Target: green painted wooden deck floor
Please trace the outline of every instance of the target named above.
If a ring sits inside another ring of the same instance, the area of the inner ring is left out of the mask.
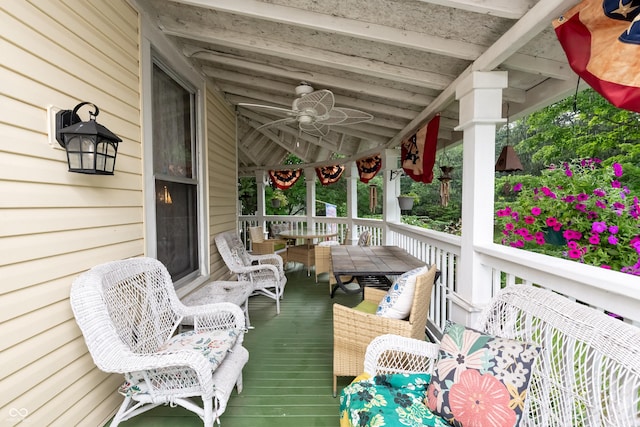
[[[244,370],[244,391],[238,395],[234,390],[225,412],[220,419],[222,427],[319,427],[339,425],[338,408],[340,399],[332,397],[332,304],[336,302],[351,306],[355,305],[360,299],[358,295],[347,296],[338,292],[334,299],[329,298],[327,274],[321,275],[319,283],[315,284],[315,276],[308,277],[298,264],[296,269],[290,269],[287,274],[288,278],[280,315],[276,315],[274,301],[260,296],[250,298],[249,305],[251,324],[255,327],[246,334],[244,344],[250,353],[250,359]],[[201,420],[193,414],[181,408],[159,407],[119,425],[126,427],[171,426],[202,426]],[[349,383],[350,378],[339,378],[339,389]]]

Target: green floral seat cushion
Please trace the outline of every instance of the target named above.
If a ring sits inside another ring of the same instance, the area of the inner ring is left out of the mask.
[[[387,427],[404,426],[415,427],[419,426],[448,427],[448,423],[432,413],[423,403],[425,399],[430,378],[429,374],[392,374],[376,376],[368,379],[358,381],[357,379],[348,386],[344,388],[340,397],[340,407],[341,427]]]
[[[232,329],[227,330],[221,330],[200,332],[190,331],[179,334],[173,337],[158,349],[158,353],[172,353],[187,349],[198,351],[207,358],[212,367],[212,371],[217,368],[237,341],[239,331]],[[142,372],[125,373],[125,382],[119,387],[118,392],[125,396],[132,396],[139,393],[148,393],[150,390]],[[177,378],[184,375],[180,371],[187,371],[185,367],[163,369],[154,369],[146,372],[154,388],[156,383],[170,381],[171,377]]]

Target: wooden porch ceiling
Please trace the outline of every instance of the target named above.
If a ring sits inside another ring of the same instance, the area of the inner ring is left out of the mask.
[[[303,80],[317,89],[328,89],[334,93],[337,106],[366,111],[374,116],[373,121],[347,126],[332,125],[328,135],[320,138],[299,132],[296,125],[285,125],[254,131],[258,126],[283,117],[244,107],[237,107],[239,138],[239,165],[241,173],[279,165],[289,152],[314,165],[339,157],[358,158],[384,148],[395,147],[437,113],[441,113],[440,146],[456,143],[462,135],[453,129],[458,125],[458,105],[454,98],[457,82],[472,71],[507,70],[510,84],[503,94],[511,119],[540,108],[568,95],[575,89],[576,79],[556,38],[550,22],[579,0],[322,0],[136,0],[145,12],[185,55],[220,91],[230,104],[255,103],[290,108],[295,97],[294,88]]]

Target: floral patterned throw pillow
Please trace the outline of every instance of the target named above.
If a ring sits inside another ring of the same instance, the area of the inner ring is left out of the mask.
[[[449,324],[442,339],[438,360],[425,402],[430,409],[456,427],[471,426],[511,427],[519,425],[522,415],[533,364],[539,352],[540,348],[528,343],[492,336],[455,324]]]

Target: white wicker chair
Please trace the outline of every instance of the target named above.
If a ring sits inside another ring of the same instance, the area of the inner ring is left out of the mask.
[[[239,281],[248,281],[252,283],[254,287],[254,294],[260,294],[276,300],[276,312],[280,314],[280,300],[283,296],[284,289],[287,281],[283,267],[283,259],[277,254],[253,255],[249,254],[242,243],[237,234],[232,231],[226,231],[215,236],[216,245],[221,256],[230,272],[237,275]]]
[[[570,426],[601,426],[634,427],[640,426],[640,329],[549,291],[525,285],[517,285],[504,288],[485,310],[478,329],[483,332],[502,337],[537,343],[543,349],[533,369],[521,426],[565,427]],[[433,372],[434,363],[438,356],[438,345],[395,335],[383,335],[373,340],[367,349],[364,365],[364,371],[372,374]]]
[[[242,388],[242,370],[248,359],[248,352],[242,345],[245,325],[243,312],[236,304],[224,303],[187,307],[177,299],[170,275],[159,261],[149,258],[133,258],[99,265],[80,275],[72,284],[70,296],[71,307],[96,366],[104,372],[124,374],[126,381],[118,391],[126,397],[110,425],[113,426],[162,404],[179,405],[195,413],[202,418],[206,427],[212,426],[226,408],[227,401],[234,387],[240,392]],[[175,333],[184,317],[193,317],[194,329],[180,334]],[[202,406],[197,405],[194,396],[202,399]],[[202,345],[202,340],[220,345]]]

